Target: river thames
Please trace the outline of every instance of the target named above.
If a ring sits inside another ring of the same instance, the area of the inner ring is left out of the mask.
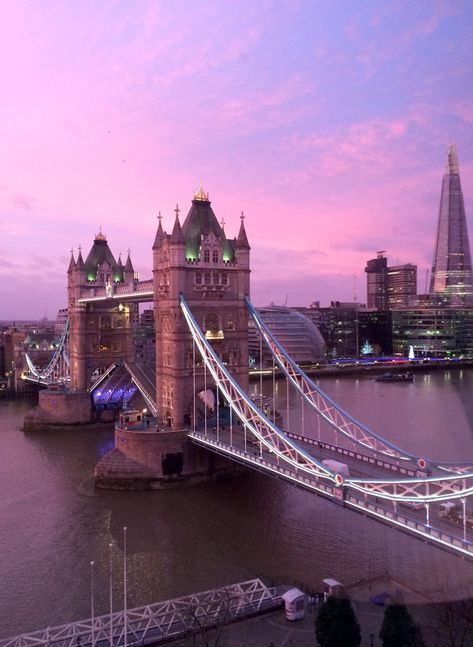
[[[109,543],[113,543],[114,609],[122,607],[123,526],[127,526],[128,584],[128,608],[259,576],[302,584],[318,590],[324,577],[334,577],[346,584],[388,573],[400,583],[432,599],[451,599],[473,595],[473,563],[467,562],[290,485],[250,471],[235,478],[189,488],[166,491],[140,492],[94,491],[92,476],[95,462],[112,447],[113,431],[52,432],[25,436],[21,430],[22,420],[31,402],[1,400],[0,407],[1,492],[0,505],[1,584],[0,636],[8,636],[90,616],[90,560],[95,560],[95,613],[108,613]],[[473,369],[417,373],[414,384],[386,384],[375,382],[371,376],[322,377],[318,384],[348,411],[388,439],[413,452],[443,461],[473,461]],[[290,428],[298,432],[303,419],[307,433],[316,434],[316,424],[307,410],[303,414],[297,397],[289,401]],[[286,388],[278,383],[277,409],[286,414]],[[266,382],[263,389],[268,393],[272,383]]]

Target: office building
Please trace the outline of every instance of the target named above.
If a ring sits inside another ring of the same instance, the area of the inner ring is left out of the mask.
[[[437,231],[430,287],[430,294],[446,296],[451,306],[471,305],[473,300],[473,284],[471,258],[463,195],[461,186],[458,157],[455,145],[451,144],[448,148],[446,159],[445,172],[442,183]]]

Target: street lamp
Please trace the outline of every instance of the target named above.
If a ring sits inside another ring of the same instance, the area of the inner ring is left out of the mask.
[[[124,610],[124,647],[127,647],[127,548],[126,544],[127,534],[127,529],[126,525],[123,529],[124,550],[123,557],[123,568],[124,572],[123,583]]]
[[[112,558],[112,552],[113,544],[109,542],[109,590],[110,588],[109,595],[109,601],[110,605],[109,606],[110,642],[110,647],[113,647],[113,621],[112,617],[113,611],[113,581]]]
[[[91,595],[90,599],[91,607],[91,639],[92,647],[95,647],[95,633],[94,628],[95,620],[94,615],[95,617],[94,608],[94,568],[95,562],[91,560],[90,565],[90,573]]]

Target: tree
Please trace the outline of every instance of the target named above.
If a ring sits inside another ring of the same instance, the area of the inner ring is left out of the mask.
[[[400,603],[394,603],[388,605],[385,609],[383,622],[379,636],[381,638],[383,647],[425,647],[421,631],[413,619],[405,605]]]
[[[365,341],[361,349],[361,354],[364,355],[372,354],[374,353],[374,349],[372,345],[370,344],[368,340],[365,340]]]
[[[430,607],[430,614],[433,618],[433,626],[429,626],[438,640],[438,644],[442,644],[446,647],[468,647],[471,643],[471,638],[473,634],[473,599],[450,601],[435,604]]]
[[[361,642],[361,637],[360,626],[357,620],[354,610],[348,597],[339,597],[329,596],[319,609],[315,622],[316,628],[316,637],[321,647],[358,647]]]

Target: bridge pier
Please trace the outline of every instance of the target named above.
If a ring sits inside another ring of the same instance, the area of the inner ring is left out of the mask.
[[[240,473],[242,468],[230,460],[201,448],[190,442],[188,438],[188,429],[173,430],[163,429],[154,423],[152,427],[141,430],[123,428],[117,425],[115,429],[115,448],[100,460],[94,471],[96,487],[107,489],[135,490],[152,489],[166,489],[177,486],[190,485]]]
[[[25,417],[22,429],[26,432],[44,431],[54,429],[67,429],[82,425],[87,425],[99,423],[113,423],[114,411],[96,412],[92,410],[90,393],[72,392],[59,389],[46,389],[38,393],[38,406],[30,410]]]

